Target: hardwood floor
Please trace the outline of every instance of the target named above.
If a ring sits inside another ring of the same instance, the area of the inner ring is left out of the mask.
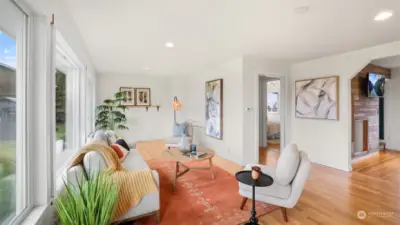
[[[290,222],[285,223],[282,218],[279,210],[263,216],[259,217],[261,224],[268,225],[277,225],[281,224],[296,225],[302,224],[309,225],[400,225],[400,154],[393,152],[383,152],[375,157],[353,164],[354,171],[349,173],[323,166],[314,164],[308,181],[297,205],[292,209],[287,209],[287,215]],[[164,148],[164,141],[138,142],[137,147],[145,159],[150,159],[159,158]],[[242,169],[241,166],[217,156],[213,159],[213,163],[233,174]],[[274,166],[279,156],[279,151],[270,150],[265,152],[265,164]],[[357,213],[362,210],[368,214],[366,219],[362,220],[357,217]],[[240,207],[240,201],[237,206]]]

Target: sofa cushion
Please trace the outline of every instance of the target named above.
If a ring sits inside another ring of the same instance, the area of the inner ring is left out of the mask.
[[[112,222],[116,222],[126,220],[143,215],[154,212],[158,210],[160,210],[160,195],[159,191],[151,193],[150,193],[144,196],[138,204],[133,207],[130,208],[127,213],[122,216],[114,221]],[[156,170],[152,170],[153,177],[158,189],[160,189],[159,179],[159,175]]]
[[[79,185],[82,184],[82,181],[86,181],[87,179],[84,169],[81,164],[76,166],[72,167],[67,171],[66,176],[67,180],[66,181],[70,188],[71,187],[79,188]]]
[[[142,169],[146,169],[150,168],[148,166],[138,151],[139,150],[133,149],[131,149],[131,150],[122,163],[122,167],[123,166],[125,170],[130,171],[134,171]]]
[[[277,182],[278,182],[282,185],[289,185],[294,178],[296,174],[300,161],[300,155],[296,145],[294,144],[290,144],[285,147],[279,158],[277,163],[276,174]]]
[[[247,166],[243,169],[246,170],[251,170],[252,166],[259,166],[264,174],[266,174],[272,177],[274,181],[272,185],[267,187],[256,187],[256,192],[258,195],[262,195],[280,198],[282,199],[286,199],[290,197],[291,191],[292,190],[290,185],[281,185],[280,183],[276,182],[276,169],[272,167],[260,165],[245,165]],[[243,183],[239,182],[239,187],[240,191],[252,192],[252,187]]]
[[[130,146],[126,143],[124,139],[119,139],[115,141],[115,144],[121,145],[123,147],[128,151],[130,151]]]
[[[89,144],[97,142],[102,142],[104,144],[108,145],[108,137],[104,131],[100,130],[99,130],[94,133],[93,138],[89,139],[88,140],[87,144]]]
[[[107,168],[109,168],[108,167],[105,160],[101,154],[100,152],[95,151],[91,151],[87,153],[86,153],[83,160],[83,163],[85,171],[88,177],[91,177],[98,174]]]
[[[116,153],[119,159],[123,158],[124,157],[123,148],[123,147],[117,144],[112,144],[111,147]]]

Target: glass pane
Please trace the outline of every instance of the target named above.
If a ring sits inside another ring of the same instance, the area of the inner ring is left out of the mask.
[[[16,93],[16,40],[0,30],[0,224],[9,219],[14,217],[16,208],[16,100],[17,102]]]
[[[62,72],[58,70],[57,69],[56,76],[56,130],[56,153],[58,154],[62,152],[67,146],[66,141],[66,75]]]
[[[8,224],[10,220],[19,215],[26,206],[26,192],[25,174],[24,170],[25,166],[25,160],[23,156],[25,152],[24,141],[25,126],[23,117],[24,113],[20,111],[23,107],[25,90],[22,89],[23,78],[25,75],[24,55],[23,51],[25,39],[24,35],[24,31],[26,23],[26,15],[17,7],[13,1],[7,0],[0,0],[0,224]]]

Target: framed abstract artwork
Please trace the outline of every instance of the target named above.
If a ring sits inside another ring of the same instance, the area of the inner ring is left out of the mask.
[[[135,88],[135,105],[138,106],[150,106],[151,104],[150,88]]]
[[[207,81],[205,84],[205,131],[206,135],[215,138],[222,140],[223,126],[223,79],[216,79],[218,80]]]
[[[339,76],[329,76],[331,77],[326,77],[303,80],[295,81],[295,114],[297,118],[323,119],[328,120],[339,120]]]
[[[120,87],[120,92],[125,92],[125,97],[123,103],[122,101],[122,105],[129,106],[134,106],[135,104],[135,92],[133,87]]]

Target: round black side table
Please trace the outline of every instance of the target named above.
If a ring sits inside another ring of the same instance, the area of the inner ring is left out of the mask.
[[[249,222],[244,225],[258,225],[258,219],[256,218],[255,201],[255,187],[265,187],[269,186],[273,184],[273,178],[267,174],[263,174],[260,170],[259,174],[259,178],[255,181],[252,177],[252,171],[250,170],[248,171],[242,171],[238,172],[235,176],[238,181],[245,184],[252,186],[252,206],[251,215]]]

